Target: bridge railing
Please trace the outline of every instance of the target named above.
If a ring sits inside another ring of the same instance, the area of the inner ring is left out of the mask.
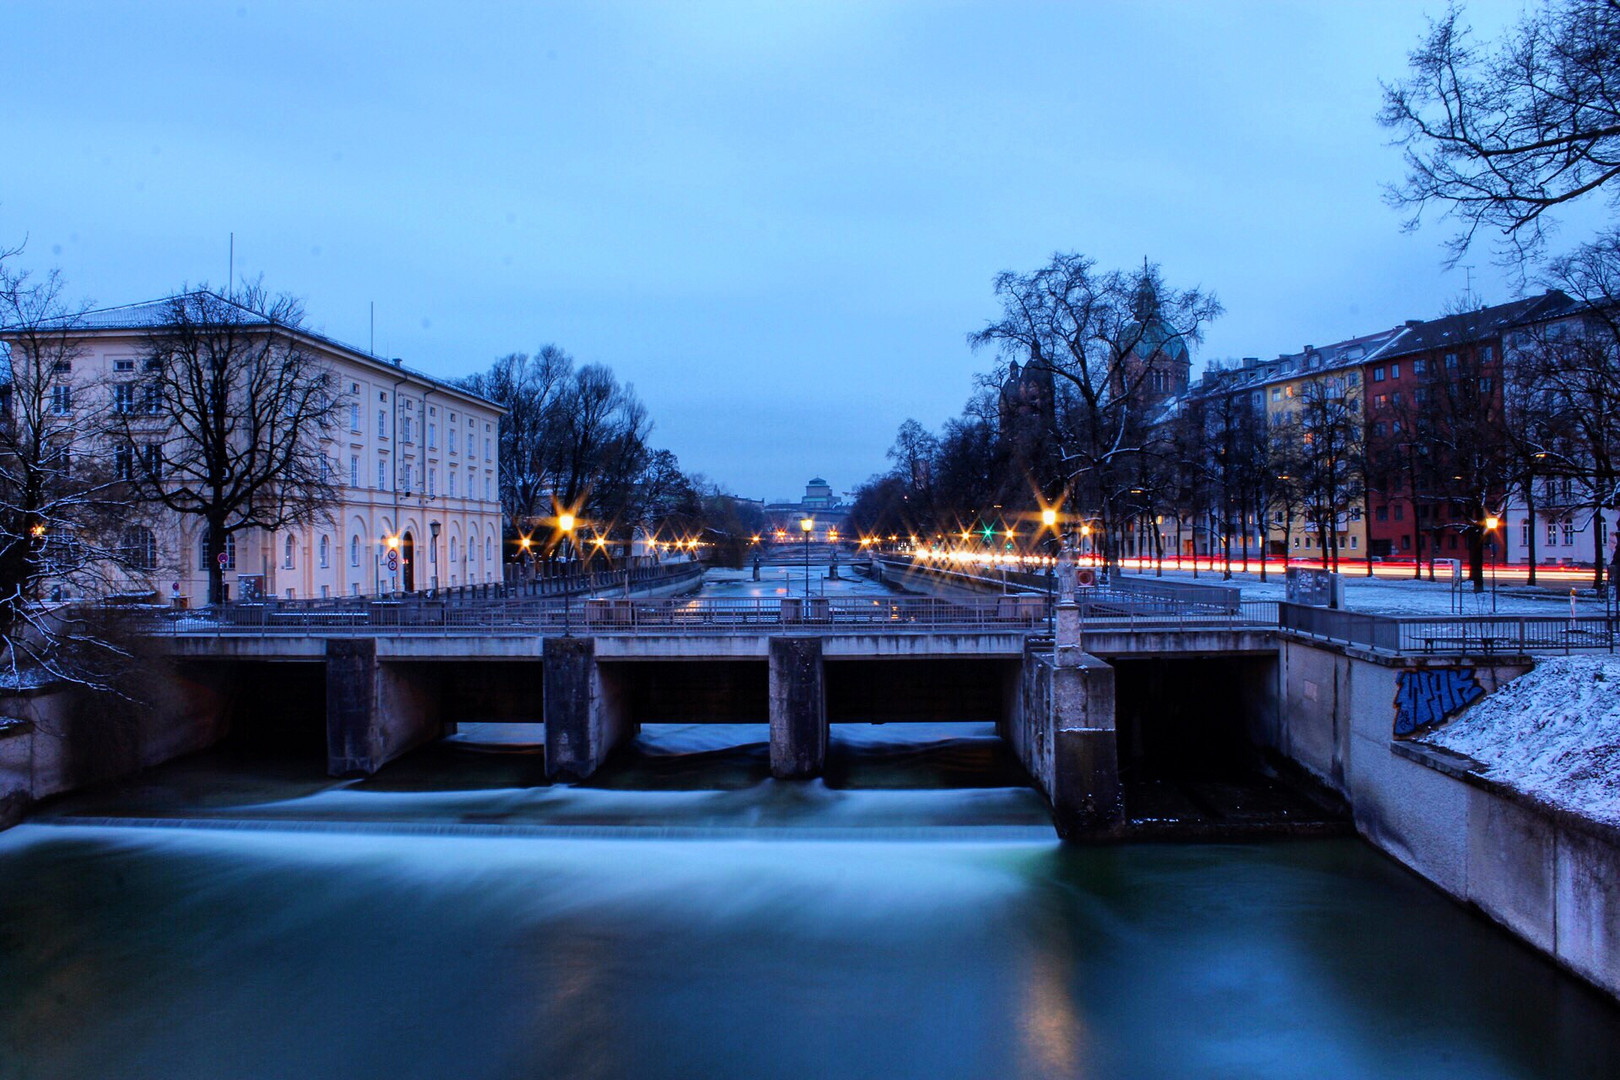
[[[1049,596],[1023,595],[958,598],[903,596],[883,597],[675,598],[597,597],[584,600],[506,596],[475,604],[429,600],[357,599],[229,605],[219,609],[162,613],[158,624],[168,633],[183,635],[369,635],[377,632],[439,634],[537,634],[732,633],[753,630],[772,633],[957,630],[1041,632],[1051,625],[1053,610]],[[1229,613],[1159,600],[1144,602],[1128,594],[1109,597],[1100,592],[1080,606],[1087,625],[1115,627],[1275,626],[1276,605],[1258,602]]]
[[[1613,652],[1620,641],[1620,621],[1612,616],[1582,616],[1578,617],[1523,615],[1472,616],[1385,616],[1280,602],[1277,623],[1282,629],[1330,641],[1388,652],[1431,654],[1568,652],[1598,650]]]

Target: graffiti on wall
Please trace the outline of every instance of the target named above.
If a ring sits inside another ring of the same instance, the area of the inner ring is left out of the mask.
[[[1406,737],[1439,724],[1453,716],[1486,694],[1471,668],[1419,669],[1402,671],[1397,678],[1395,701],[1394,736]]]

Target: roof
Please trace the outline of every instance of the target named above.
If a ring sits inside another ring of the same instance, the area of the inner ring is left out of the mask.
[[[167,321],[175,299],[183,299],[189,304],[199,303],[204,294],[235,308],[243,325],[273,326],[272,319],[217,294],[194,291],[177,298],[166,298],[94,310],[72,317],[73,328],[91,332],[146,331],[161,327]],[[303,327],[288,327],[291,332],[387,372],[408,374],[413,378],[505,412],[505,408],[499,404],[450,382]]]
[[[1406,324],[1401,341],[1385,355],[1402,356],[1496,336],[1515,327],[1572,312],[1580,305],[1558,289],[1540,295],[1427,321],[1413,321]]]
[[[1302,352],[1281,355],[1269,362],[1247,357],[1241,367],[1206,371],[1203,378],[1189,389],[1188,398],[1199,398],[1245,391],[1324,372],[1352,368],[1390,354],[1403,339],[1408,328],[1403,326],[1362,335],[1323,346],[1307,346]]]

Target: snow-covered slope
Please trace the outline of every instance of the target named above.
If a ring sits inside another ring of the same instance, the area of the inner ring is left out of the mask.
[[[1469,756],[1489,767],[1486,776],[1556,806],[1608,824],[1620,825],[1620,656],[1550,658],[1484,699],[1429,738],[1428,742]]]

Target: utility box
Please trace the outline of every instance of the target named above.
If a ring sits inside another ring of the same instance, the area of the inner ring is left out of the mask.
[[[1330,571],[1290,566],[1286,571],[1286,600],[1291,603],[1336,609],[1344,607],[1344,584],[1341,576]]]

